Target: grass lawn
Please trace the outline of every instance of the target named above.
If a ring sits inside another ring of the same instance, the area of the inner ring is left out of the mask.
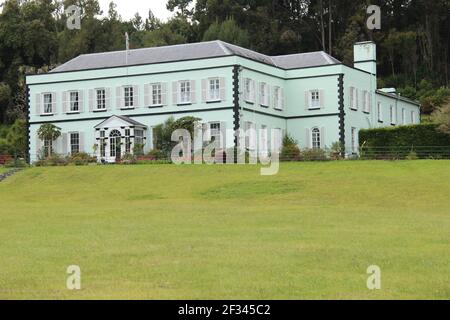
[[[0,299],[18,298],[107,299],[375,299],[450,299],[450,161],[387,162],[344,162],[283,164],[278,176],[261,177],[257,166],[105,166],[38,168],[26,169],[0,183]],[[82,272],[82,290],[74,292],[66,289],[66,268],[70,265],[80,265]],[[366,270],[371,265],[379,265],[382,273],[382,290],[371,291],[366,288]]]
[[[0,174],[1,174],[9,170],[9,169],[6,168],[0,165]]]

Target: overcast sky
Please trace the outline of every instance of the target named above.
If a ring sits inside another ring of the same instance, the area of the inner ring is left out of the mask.
[[[144,19],[148,17],[148,10],[151,9],[154,15],[160,19],[164,21],[173,15],[171,12],[166,9],[167,0],[114,0],[117,6],[117,10],[121,16],[124,20],[128,20],[133,17],[137,11]],[[100,5],[104,15],[107,15],[109,4],[112,0],[99,0]],[[4,0],[0,0],[0,4],[4,2]],[[2,9],[0,7],[0,12]]]

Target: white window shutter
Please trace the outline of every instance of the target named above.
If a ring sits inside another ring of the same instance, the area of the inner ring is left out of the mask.
[[[308,91],[308,109],[311,108],[312,108],[312,91]]]
[[[151,95],[152,97],[151,85],[149,84],[144,84],[144,106],[146,107],[150,106],[152,100]]]
[[[68,109],[68,92],[66,91],[65,90],[62,94],[62,106],[63,110],[62,111],[64,114],[67,113]]]
[[[360,105],[360,96],[359,89],[356,89],[356,109],[359,109]]]
[[[285,102],[284,89],[282,88],[280,89],[281,99],[281,104],[280,108],[283,109],[285,108]]]
[[[372,101],[373,97],[371,92],[369,95],[369,105],[368,110],[370,114],[372,111]]]
[[[139,89],[140,89],[138,85],[134,85],[136,86],[133,86],[133,107],[137,108],[140,107],[140,94]]]
[[[305,91],[305,110],[308,110],[310,106],[310,91]]]
[[[354,96],[353,92],[354,88],[352,87],[350,87],[349,90],[350,91],[349,96],[350,100],[349,98],[350,102],[350,108],[353,108],[354,106]]]
[[[207,84],[208,80],[207,79],[203,79],[201,80],[202,92],[202,101],[203,103],[207,101],[207,90],[208,92],[207,88]]]
[[[42,148],[43,148],[44,143],[43,142],[39,137],[37,133],[36,134],[36,149],[35,151],[37,156],[39,156]]]
[[[110,110],[111,108],[111,90],[110,88],[106,88],[105,91],[105,102],[106,110]]]
[[[320,102],[320,106],[323,110],[325,107],[325,97],[324,90],[319,90],[319,98]]]
[[[193,80],[190,82],[191,86],[191,103],[196,103],[196,82],[197,81]]]
[[[36,94],[35,97],[35,106],[36,110],[35,108],[36,115],[41,115],[42,113],[42,100],[41,102],[42,95],[40,94]]]
[[[83,132],[79,132],[79,152],[85,152],[84,143],[84,134]]]
[[[177,82],[172,82],[172,103],[176,105],[178,104],[179,88],[179,83]]]
[[[220,79],[219,77],[220,94],[220,99],[221,101],[225,101],[226,99],[226,81],[224,77],[221,77]]]
[[[326,147],[325,141],[326,137],[326,128],[324,127],[322,127],[320,131],[320,145],[321,149],[325,149]]]
[[[61,136],[61,142],[62,146],[61,147],[61,151],[62,155],[67,155],[68,151],[68,137],[67,133],[62,133]]]
[[[244,78],[243,89],[244,87],[244,98],[247,102],[248,101],[250,100],[251,84],[251,80],[247,79],[249,78]],[[247,88],[247,84],[249,80],[250,81],[249,84],[249,88]]]
[[[89,97],[89,112],[92,112],[94,109],[94,91],[93,89],[89,89],[88,91]]]
[[[308,128],[306,128],[305,131],[305,144],[307,149],[311,149],[312,147],[312,141],[311,130]]]
[[[162,105],[167,105],[167,83],[161,83],[161,93],[162,101]]]
[[[123,88],[121,87],[116,87],[116,109],[121,109],[122,107],[122,96]]]
[[[53,92],[51,93],[52,105],[52,112],[55,116],[58,113],[56,100],[56,96],[57,96],[55,92]]]
[[[265,90],[265,100],[266,98],[265,104],[266,106],[270,106],[271,100],[271,88],[268,83],[267,85],[266,83]]]
[[[79,111],[80,113],[84,112],[84,103],[85,101],[84,96],[84,92],[85,91],[81,90],[79,92],[78,90],[79,98]]]
[[[256,82],[255,80],[251,80],[251,101],[255,103],[256,101]]]

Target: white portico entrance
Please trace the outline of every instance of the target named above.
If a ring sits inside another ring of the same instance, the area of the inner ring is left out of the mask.
[[[146,135],[147,127],[141,123],[124,116],[112,116],[95,126],[96,148],[97,157],[100,162],[116,163],[120,161],[125,154],[133,154],[138,147],[143,149],[146,142]]]

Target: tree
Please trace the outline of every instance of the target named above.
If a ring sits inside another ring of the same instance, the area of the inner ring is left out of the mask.
[[[450,98],[448,98],[444,104],[435,111],[432,115],[432,120],[439,125],[438,130],[450,136]]]
[[[221,23],[217,21],[211,25],[205,33],[203,37],[203,41],[220,40],[244,47],[249,47],[250,43],[250,39],[249,35],[247,31],[240,28],[236,23],[234,19],[228,19]]]
[[[164,123],[155,127],[156,141],[156,149],[162,151],[166,155],[170,154],[171,151],[176,144],[176,143],[171,141],[171,137],[173,132],[178,129],[184,129],[190,132],[191,137],[194,137],[194,132],[195,126],[201,119],[189,116],[176,120],[172,117],[168,118]]]
[[[45,124],[41,125],[37,132],[39,139],[43,141],[50,141],[52,142],[58,139],[61,135],[61,129],[58,127],[52,124]],[[45,150],[45,156],[51,156],[53,152],[52,148],[48,149],[50,150]]]
[[[7,142],[11,147],[13,151],[15,160],[18,157],[25,157],[27,153],[28,142],[27,135],[27,130],[26,121],[18,118],[10,128],[6,138]]]

